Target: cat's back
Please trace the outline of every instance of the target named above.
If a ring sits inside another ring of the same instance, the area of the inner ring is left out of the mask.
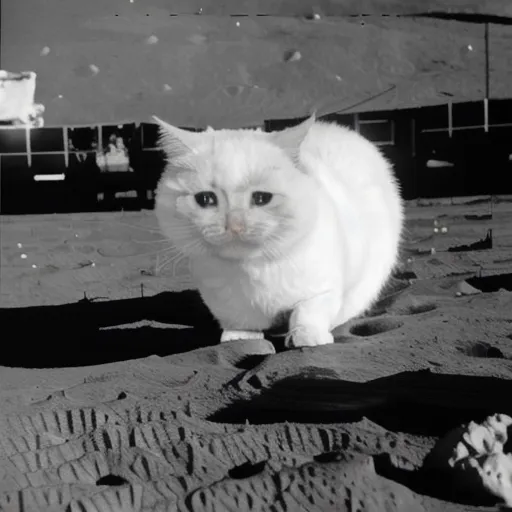
[[[315,122],[301,147],[301,160],[307,173],[319,183],[326,199],[332,201],[345,241],[345,284],[344,311],[340,314],[339,323],[362,312],[376,297],[396,262],[403,223],[403,206],[398,184],[391,165],[376,145],[349,128],[330,123]]]
[[[351,128],[333,123],[317,121],[312,127],[301,147],[301,155],[302,159],[312,173],[327,172],[342,180],[346,186],[357,187],[362,185],[385,181],[393,179],[391,167],[377,146]]]
[[[352,207],[358,216],[366,207],[371,213],[388,213],[392,219],[393,224],[398,225],[402,220],[402,204],[398,182],[394,174],[392,166],[376,145],[352,129],[332,123],[317,121],[312,127],[301,147],[301,159],[309,174],[316,179],[339,206],[341,201],[347,208]]]

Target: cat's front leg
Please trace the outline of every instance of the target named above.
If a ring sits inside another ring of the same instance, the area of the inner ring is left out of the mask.
[[[332,324],[341,307],[341,293],[328,292],[303,301],[294,308],[290,317],[289,326],[289,335],[286,337],[285,344],[288,348],[295,347],[314,346],[330,344],[335,341],[331,332]]]

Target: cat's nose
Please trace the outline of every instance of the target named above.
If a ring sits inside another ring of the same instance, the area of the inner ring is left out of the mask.
[[[226,225],[226,229],[233,233],[238,235],[242,234],[245,230],[245,226],[243,220],[243,219],[238,216],[235,216],[229,215],[227,219]]]

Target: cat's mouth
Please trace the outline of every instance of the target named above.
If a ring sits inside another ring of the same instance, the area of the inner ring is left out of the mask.
[[[221,257],[231,259],[237,259],[244,258],[257,252],[261,249],[261,242],[254,240],[248,239],[238,236],[231,236],[229,237],[224,237],[210,241],[210,245],[216,254]]]

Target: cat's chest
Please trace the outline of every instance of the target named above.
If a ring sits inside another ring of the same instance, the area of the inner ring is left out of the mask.
[[[295,261],[289,259],[284,263],[275,262],[262,265],[254,264],[241,265],[234,262],[225,264],[221,264],[209,262],[200,262],[192,266],[194,280],[198,286],[204,299],[208,302],[222,302],[224,306],[243,315],[250,311],[271,318],[280,313],[291,308],[298,302],[323,291],[330,285],[330,280],[333,276],[325,272],[325,265],[307,265],[303,258]]]

